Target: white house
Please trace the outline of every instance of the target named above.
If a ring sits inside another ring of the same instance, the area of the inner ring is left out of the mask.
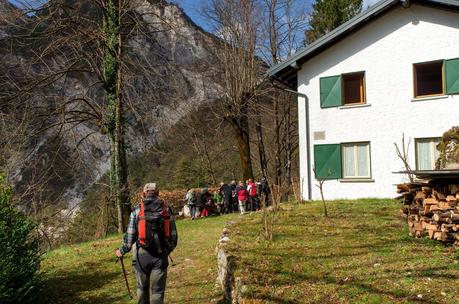
[[[395,197],[395,185],[407,177],[392,172],[404,170],[402,162],[396,155],[394,142],[401,143],[402,135],[411,140],[409,159],[411,168],[421,170],[433,169],[437,152],[435,146],[442,134],[453,126],[459,125],[459,53],[459,0],[417,1],[383,0],[268,71],[268,76],[289,86],[298,92],[299,124],[300,176],[303,182],[303,195],[305,199],[319,199],[320,195],[316,179],[328,177],[324,187],[326,199],[376,197]]]

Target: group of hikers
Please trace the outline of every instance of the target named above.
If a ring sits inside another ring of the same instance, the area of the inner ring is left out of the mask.
[[[252,178],[245,182],[241,181],[238,183],[234,180],[227,184],[223,182],[220,183],[220,187],[212,193],[207,187],[200,189],[188,189],[185,196],[185,200],[190,212],[191,219],[193,220],[198,217],[206,217],[212,214],[224,214],[236,212],[243,214],[247,211],[257,211],[261,208],[260,199],[263,199],[267,206],[269,205],[270,189],[265,177],[258,182],[254,182]]]

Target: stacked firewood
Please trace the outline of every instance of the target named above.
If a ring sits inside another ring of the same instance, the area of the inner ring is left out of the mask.
[[[401,212],[407,219],[410,235],[417,237],[427,236],[432,239],[444,242],[459,244],[459,184],[443,184],[421,183],[410,183],[406,184],[399,184],[396,191],[401,195],[397,198],[403,199],[403,206]]]

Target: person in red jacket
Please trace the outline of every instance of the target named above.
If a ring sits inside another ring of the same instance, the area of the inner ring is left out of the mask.
[[[257,186],[255,182],[250,178],[248,181],[247,189],[248,193],[248,199],[251,211],[255,211],[259,210],[259,202],[257,190]]]
[[[243,214],[245,213],[245,208],[248,197],[248,192],[245,185],[241,180],[237,189],[237,193],[239,205],[239,209],[242,215]]]

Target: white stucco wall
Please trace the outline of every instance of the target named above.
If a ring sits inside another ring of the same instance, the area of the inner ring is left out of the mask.
[[[344,182],[337,180],[326,181],[324,186],[326,199],[374,197],[395,197],[395,184],[406,178],[391,173],[403,169],[401,161],[397,158],[393,142],[401,142],[402,133],[411,140],[409,155],[412,168],[415,168],[415,157],[414,138],[438,137],[454,125],[459,125],[459,95],[413,101],[413,63],[455,58],[459,57],[459,14],[417,5],[413,5],[407,9],[400,7],[389,12],[305,63],[298,72],[298,91],[309,97],[311,152],[310,159],[312,168],[314,163],[313,148],[314,144],[332,144],[350,142],[370,141],[372,182]],[[320,95],[319,78],[357,71],[365,71],[366,97],[368,107],[320,109]],[[300,161],[300,175],[303,180],[303,195],[306,200],[308,196],[305,102],[304,97],[299,97]],[[312,171],[312,199],[320,199],[320,193],[315,184],[314,174]],[[313,134],[318,131],[325,131],[325,140],[313,140]]]

